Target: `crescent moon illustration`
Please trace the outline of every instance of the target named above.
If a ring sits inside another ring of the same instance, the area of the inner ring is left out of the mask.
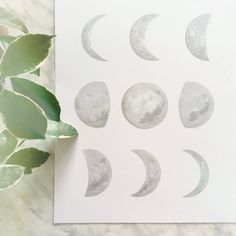
[[[180,98],[179,107],[179,111],[182,123],[183,123],[184,127],[189,128],[195,128],[204,125],[210,118],[211,117],[214,110],[214,101],[213,97],[208,89],[204,86],[198,83],[194,82],[187,82],[183,87]]]
[[[129,123],[137,128],[146,129],[153,128],[160,124],[165,118],[168,110],[168,101],[166,96],[164,92],[157,85],[150,83],[138,83],[130,87],[126,92],[123,97],[122,104],[122,111],[126,119]]]
[[[97,16],[96,16],[89,21],[87,22],[82,31],[81,40],[82,40],[82,44],[84,49],[88,54],[89,55],[93,58],[100,61],[106,61],[106,60],[97,54],[95,50],[94,50],[92,46],[91,35],[93,27],[96,23],[99,20],[106,15],[99,15]]]
[[[136,197],[142,197],[147,195],[153,192],[157,187],[160,181],[161,175],[161,168],[159,163],[155,157],[151,154],[148,152],[144,150],[133,150],[133,151],[143,162],[145,166],[146,170],[146,178],[140,190],[137,192],[131,195],[131,196]]]
[[[100,152],[96,150],[89,149],[83,151],[86,158],[88,168],[88,172],[89,178],[88,185],[85,196],[87,197],[91,197],[96,196],[102,193],[109,186],[112,176],[112,170],[109,162],[105,155]]]
[[[108,90],[105,83],[103,82],[93,82],[84,86],[79,92],[75,99],[74,107],[77,115],[80,120],[87,125],[92,127],[95,128],[100,128],[105,127],[108,120],[110,109],[110,99]]]
[[[195,189],[193,191],[183,197],[192,197],[197,195],[205,189],[209,181],[209,170],[208,166],[206,162],[203,158],[202,156],[201,156],[197,153],[191,150],[184,150],[184,151],[192,156],[195,160],[199,166],[201,174],[199,182]]]
[[[149,24],[152,20],[158,16],[157,14],[150,14],[142,17],[137,20],[132,27],[130,33],[130,43],[132,48],[137,55],[143,59],[151,61],[155,61],[160,60],[157,58],[147,49],[145,41],[145,37],[147,28]]]
[[[209,61],[208,55],[207,52],[207,41],[206,37],[208,24],[212,15],[210,14],[205,14],[197,17],[188,25],[185,36],[185,40],[187,47],[192,54],[197,58],[205,61]]]

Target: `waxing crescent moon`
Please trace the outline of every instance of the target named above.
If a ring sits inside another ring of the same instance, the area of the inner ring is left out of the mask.
[[[133,150],[133,151],[143,162],[145,166],[146,170],[146,178],[140,190],[137,192],[131,195],[131,196],[136,197],[142,197],[147,195],[153,192],[157,187],[160,181],[161,175],[161,168],[159,163],[155,157],[151,154],[148,152],[144,150]]]
[[[185,36],[185,40],[187,47],[192,54],[197,58],[205,61],[209,61],[208,55],[207,52],[207,41],[206,37],[208,24],[210,20],[211,16],[211,14],[205,14],[197,17],[188,25]]]
[[[88,174],[89,178],[88,185],[85,195],[87,197],[91,197],[96,196],[100,194],[104,191],[106,190],[110,183],[112,176],[112,169],[108,160],[105,156],[105,155],[100,152],[96,150],[89,149],[83,151],[86,158],[88,169]]]
[[[200,178],[199,182],[195,189],[193,191],[183,197],[192,197],[197,195],[205,189],[209,181],[209,169],[207,164],[205,160],[197,153],[191,150],[184,150],[184,151],[192,156],[195,160],[199,166],[201,175]]]
[[[148,14],[150,15],[146,15],[140,18],[135,22],[130,31],[130,43],[132,48],[137,55],[143,59],[151,61],[155,61],[160,60],[157,58],[147,49],[145,41],[145,37],[147,28],[149,24],[152,20],[158,16],[157,14]]]
[[[179,104],[179,111],[181,120],[185,128],[195,128],[204,125],[210,118],[211,117],[214,110],[214,101],[213,97],[208,89],[204,86],[198,83],[194,82],[188,82],[184,84],[181,94]]]
[[[88,54],[89,55],[93,58],[100,61],[106,61],[106,60],[97,54],[95,50],[94,50],[92,46],[91,35],[93,27],[96,23],[99,20],[106,15],[99,15],[97,16],[96,16],[89,21],[87,22],[82,31],[81,40],[82,40],[82,44],[84,49]]]

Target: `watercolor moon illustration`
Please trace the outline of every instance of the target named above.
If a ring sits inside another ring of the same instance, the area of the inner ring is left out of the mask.
[[[88,185],[85,195],[87,197],[91,197],[96,196],[100,194],[106,190],[110,183],[112,178],[112,169],[108,160],[102,153],[96,150],[88,149],[89,150],[84,150],[84,154],[86,158],[88,169],[88,174],[89,178]]]
[[[130,31],[130,43],[132,48],[137,55],[143,59],[151,61],[155,61],[160,60],[157,58],[147,49],[145,39],[146,31],[149,24],[152,20],[158,16],[157,14],[148,14],[150,15],[146,15],[140,18],[135,22]]]
[[[110,99],[108,90],[105,83],[103,82],[93,82],[84,86],[79,92],[75,99],[74,107],[77,115],[80,120],[87,125],[92,127],[95,128],[100,128],[105,127],[108,120],[110,109]]]
[[[106,15],[99,15],[97,16],[96,16],[89,21],[87,22],[82,31],[81,37],[82,43],[84,49],[88,54],[89,55],[93,58],[100,61],[106,61],[105,59],[98,55],[96,51],[93,49],[92,42],[91,38],[92,30],[94,26],[97,22],[99,20]]]
[[[182,123],[186,128],[195,128],[203,125],[209,120],[212,115],[214,108],[214,102],[213,97],[208,89],[202,85],[198,83],[194,82],[187,82],[183,87],[180,98],[179,107],[179,111]]]
[[[197,58],[205,61],[209,61],[209,58],[207,52],[207,29],[211,16],[211,14],[205,14],[195,18],[188,26],[186,32],[185,36],[185,40],[187,47],[192,54],[193,55]]]
[[[200,180],[198,184],[194,190],[188,194],[183,197],[193,197],[197,195],[205,189],[209,181],[209,169],[207,164],[205,160],[197,153],[191,150],[184,150],[184,151],[192,156],[195,160],[199,166],[201,175],[200,178]]]
[[[159,163],[155,157],[153,155],[146,151],[142,150],[133,150],[133,151],[143,162],[145,166],[146,170],[146,178],[140,190],[137,192],[131,195],[131,196],[136,197],[142,197],[147,195],[153,192],[157,187],[160,181],[161,175],[161,168]]]
[[[168,103],[166,95],[164,93],[157,85],[149,83],[139,83],[130,87],[126,92],[123,98],[122,103],[122,110],[125,117],[128,122],[134,126],[138,128],[145,129],[153,128],[161,123],[164,119],[167,113],[168,107]]]

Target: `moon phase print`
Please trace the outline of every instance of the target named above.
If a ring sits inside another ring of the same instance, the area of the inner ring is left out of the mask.
[[[236,50],[236,0],[219,1],[205,0],[147,0],[112,0],[108,1],[86,0],[59,0],[55,2],[56,8],[56,33],[56,94],[61,105],[61,120],[74,126],[80,135],[74,139],[60,140],[56,141],[55,167],[54,223],[231,223],[236,222],[235,184],[236,172],[236,74],[235,66]]]

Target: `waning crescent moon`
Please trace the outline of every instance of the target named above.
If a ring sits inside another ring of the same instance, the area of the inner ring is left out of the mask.
[[[211,17],[211,14],[205,14],[197,17],[188,25],[185,36],[185,40],[187,47],[192,54],[197,58],[205,61],[209,61],[208,55],[207,52],[207,48],[206,43],[207,45],[206,35],[207,27]]]
[[[87,197],[91,197],[99,195],[101,193],[106,190],[106,189],[110,183],[112,176],[112,170],[109,162],[107,158],[100,152],[96,150],[87,149],[89,150],[84,150],[84,154],[86,158],[88,168],[88,172],[89,178],[87,190],[85,196]]]
[[[130,33],[130,43],[132,48],[137,55],[143,59],[151,61],[153,61],[160,60],[154,56],[147,48],[145,44],[145,38],[146,32],[148,25],[154,18],[158,16],[157,14],[150,14],[142,17],[137,20],[132,27]]]
[[[100,19],[106,15],[99,15],[97,16],[96,16],[89,21],[87,22],[82,31],[82,33],[81,38],[84,50],[93,58],[100,61],[106,61],[106,60],[97,54],[95,50],[94,50],[92,46],[91,35],[92,29],[96,22]]]
[[[211,117],[214,110],[214,100],[212,95],[208,89],[204,86],[198,83],[194,82],[188,82],[184,84],[181,94],[179,104],[179,111],[181,120],[185,128],[195,128],[204,125]]]
[[[197,195],[205,189],[209,181],[209,169],[207,164],[205,160],[197,153],[191,150],[184,150],[184,151],[192,156],[198,164],[199,165],[201,174],[199,183],[198,184],[194,190],[188,194],[183,197],[192,197]]]
[[[139,191],[131,195],[131,196],[136,197],[142,197],[147,195],[153,192],[157,187],[159,183],[161,176],[161,168],[159,163],[153,155],[146,151],[142,150],[133,150],[133,151],[136,155],[140,157],[144,164],[146,169],[146,178],[144,183]]]

